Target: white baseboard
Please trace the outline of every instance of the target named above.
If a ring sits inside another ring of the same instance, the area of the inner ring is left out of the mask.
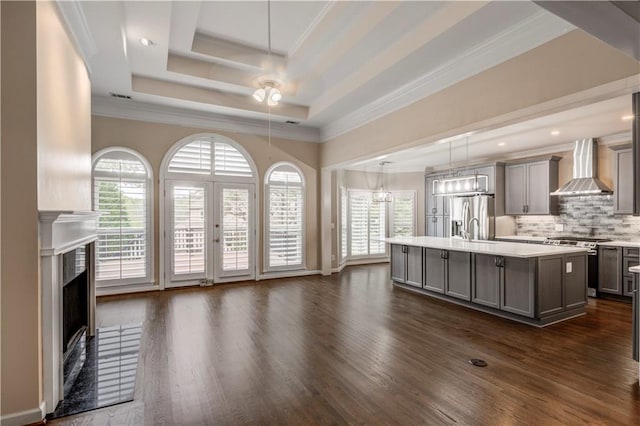
[[[3,426],[20,426],[28,424],[36,423],[41,421],[46,417],[45,408],[45,401],[42,401],[39,407],[24,411],[21,412],[4,415],[0,418],[0,424]]]
[[[292,271],[280,271],[266,272],[258,276],[258,280],[262,280],[280,278],[286,278],[303,276],[318,275],[322,274],[320,270],[296,270]]]
[[[355,259],[347,260],[346,262],[336,268],[332,268],[332,273],[338,273],[342,271],[345,267],[349,266],[366,265],[368,264],[387,263],[391,262],[389,257],[383,257],[381,258],[377,258]]]
[[[131,285],[126,285],[100,288],[96,288],[96,296],[118,295],[132,293],[154,291],[160,290],[160,286],[153,284],[139,284],[137,285],[133,284]]]

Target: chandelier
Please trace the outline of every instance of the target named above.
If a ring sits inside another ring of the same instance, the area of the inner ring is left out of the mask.
[[[384,184],[385,177],[384,172],[384,165],[391,163],[387,161],[381,161],[380,164],[380,171],[379,175],[380,180],[380,184],[377,189],[373,193],[372,201],[378,203],[385,202],[391,202],[392,198],[391,193],[385,189]]]

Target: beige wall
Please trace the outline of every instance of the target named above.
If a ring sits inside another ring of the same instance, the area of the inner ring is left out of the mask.
[[[91,90],[89,77],[83,61],[67,34],[53,2],[39,2],[37,9],[37,96],[38,180],[38,206],[40,210],[74,210],[79,211],[91,209],[91,118]]]
[[[539,105],[601,85],[640,74],[640,63],[578,29],[534,49],[374,121],[331,140],[323,145],[321,165],[327,167],[338,165],[347,161],[434,141],[440,138],[482,128],[490,123],[494,126],[501,126],[549,112],[549,107],[537,109],[535,114],[529,111]],[[526,115],[518,116],[517,111],[528,111]]]
[[[1,277],[2,285],[1,334],[2,345],[1,360],[1,415],[38,408],[41,400],[40,375],[40,355],[41,351],[38,270],[39,261],[38,240],[37,181],[36,159],[37,155],[36,86],[37,77],[36,64],[36,4],[29,2],[1,2],[2,11],[2,76],[2,130],[1,178],[2,206]]]
[[[1,279],[2,283],[2,355],[1,412],[3,416],[28,411],[31,416],[38,416],[42,396],[41,359],[41,334],[39,268],[38,210],[90,210],[90,90],[88,76],[81,59],[68,36],[53,2],[2,2],[2,127],[1,183],[2,201]]]
[[[259,202],[257,206],[261,220],[260,229],[262,234],[264,229],[263,219],[263,181],[266,170],[275,162],[288,161],[298,165],[304,174],[306,186],[306,265],[309,270],[319,269],[319,234],[318,197],[319,175],[318,163],[319,155],[319,144],[301,142],[277,138],[272,138],[272,148],[268,149],[267,137],[245,134],[233,133],[197,128],[93,116],[92,121],[92,149],[94,153],[103,148],[117,146],[130,148],[145,156],[153,168],[154,178],[154,232],[155,278],[158,283],[159,271],[159,210],[158,183],[161,161],[168,150],[177,142],[187,136],[200,133],[211,133],[228,137],[243,146],[252,157],[258,169],[259,177]],[[262,260],[263,234],[259,238],[260,255],[258,260],[259,270],[262,271]]]

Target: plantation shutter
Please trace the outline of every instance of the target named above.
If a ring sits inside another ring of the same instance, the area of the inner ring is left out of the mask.
[[[361,256],[385,254],[385,243],[379,240],[385,238],[386,204],[374,202],[371,191],[366,191],[350,190],[348,193],[348,204],[349,208],[348,217],[349,222],[350,252],[350,256]]]
[[[172,271],[175,276],[204,276],[206,257],[205,240],[205,223],[206,191],[204,186],[184,184],[186,185],[174,185],[173,190],[173,260]]]
[[[109,285],[111,281],[121,281],[117,284],[141,282],[149,279],[150,273],[148,246],[148,196],[147,191],[149,179],[145,165],[132,154],[121,152],[112,152],[104,155],[95,165],[93,175],[94,209],[101,213],[98,223],[98,239],[96,245],[96,279],[99,285]]]
[[[268,264],[270,268],[286,269],[303,266],[303,251],[304,247],[303,228],[304,224],[303,201],[304,190],[301,175],[291,166],[282,165],[272,171],[268,177],[267,191],[268,203]]]
[[[214,174],[217,176],[252,177],[253,176],[251,167],[242,153],[232,146],[226,143],[216,142],[215,144],[214,159]]]
[[[173,155],[168,168],[168,172],[179,173],[185,173],[209,175],[211,172],[211,142],[204,140],[197,140],[186,145],[181,148]]]
[[[222,214],[221,233],[223,249],[223,256],[222,271],[244,271],[249,269],[249,252],[250,248],[249,244],[250,234],[249,201],[250,194],[249,190],[244,188],[222,188]]]
[[[393,197],[391,215],[391,221],[392,225],[391,234],[393,236],[411,236],[415,235],[415,192],[399,192],[393,193]]]

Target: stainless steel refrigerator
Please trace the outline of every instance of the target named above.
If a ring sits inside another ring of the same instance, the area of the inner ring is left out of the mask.
[[[477,195],[473,196],[450,197],[450,225],[451,237],[458,238],[465,238],[471,231],[471,239],[476,240],[489,240],[494,238],[495,234],[495,200],[493,195]]]

